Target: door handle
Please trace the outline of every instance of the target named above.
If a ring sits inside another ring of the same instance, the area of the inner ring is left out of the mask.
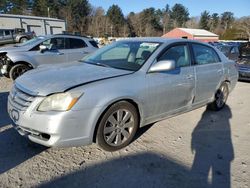
[[[63,55],[65,53],[59,52],[57,52],[57,55]]]

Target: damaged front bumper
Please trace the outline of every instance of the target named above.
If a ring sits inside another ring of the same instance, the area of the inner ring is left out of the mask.
[[[10,64],[12,63],[10,59],[8,58],[6,54],[8,53],[1,53],[0,56],[0,73],[3,75],[8,75],[8,74],[10,70],[10,66],[11,68]]]

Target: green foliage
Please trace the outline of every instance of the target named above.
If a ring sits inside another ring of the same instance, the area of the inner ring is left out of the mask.
[[[239,30],[237,28],[233,27],[233,28],[228,29],[224,32],[225,33],[221,35],[220,38],[222,40],[237,40],[239,37],[238,32],[239,34]]]
[[[111,22],[112,26],[111,24],[111,33],[112,31],[111,35],[118,36],[120,35],[120,28],[124,25],[125,21],[124,16],[121,9],[118,5],[112,5],[108,10],[106,16],[107,14],[107,16]]]
[[[66,20],[67,24],[67,31],[72,32],[78,32],[82,34],[86,34],[96,36],[113,36],[117,37],[122,36],[160,36],[176,27],[186,27],[197,28],[199,27],[216,33],[223,39],[246,38],[250,38],[250,21],[249,17],[238,19],[236,21],[232,12],[225,12],[220,15],[216,13],[210,14],[206,11],[202,12],[200,17],[189,19],[189,12],[187,8],[181,4],[175,4],[172,8],[168,4],[162,9],[148,8],[138,13],[132,12],[125,18],[120,7],[117,5],[110,6],[106,13],[101,7],[96,8],[91,6],[88,0],[0,0],[0,13],[23,14],[30,14],[37,16],[53,17]],[[32,9],[28,11],[31,6]]]
[[[208,11],[205,11],[201,13],[201,16],[199,24],[199,28],[207,30],[211,29],[210,28],[209,24],[210,18],[210,16]]]
[[[218,13],[213,13],[211,17],[211,21],[210,28],[211,31],[216,31],[214,30],[218,27],[219,23],[220,20],[219,15]]]
[[[48,14],[48,2],[44,0],[34,0],[33,2],[32,13],[36,16],[46,16],[47,18]]]
[[[230,27],[234,21],[235,20],[234,15],[232,12],[224,12],[223,14],[222,12],[221,19],[221,25],[223,28],[223,29],[227,30],[229,27],[230,29]]]
[[[186,22],[189,20],[189,14],[188,9],[181,4],[175,4],[172,8],[170,14],[171,19],[173,20],[175,28],[176,27],[184,27]]]

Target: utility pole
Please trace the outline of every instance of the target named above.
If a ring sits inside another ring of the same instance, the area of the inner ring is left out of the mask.
[[[47,10],[48,14],[48,17],[50,17],[50,8],[48,6]]]

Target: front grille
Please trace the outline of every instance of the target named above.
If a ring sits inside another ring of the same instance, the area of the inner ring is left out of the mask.
[[[9,95],[9,99],[8,99],[11,105],[15,108],[21,111],[25,111],[30,105],[33,102],[35,98],[35,96],[30,95],[26,93],[19,89],[14,85]]]

